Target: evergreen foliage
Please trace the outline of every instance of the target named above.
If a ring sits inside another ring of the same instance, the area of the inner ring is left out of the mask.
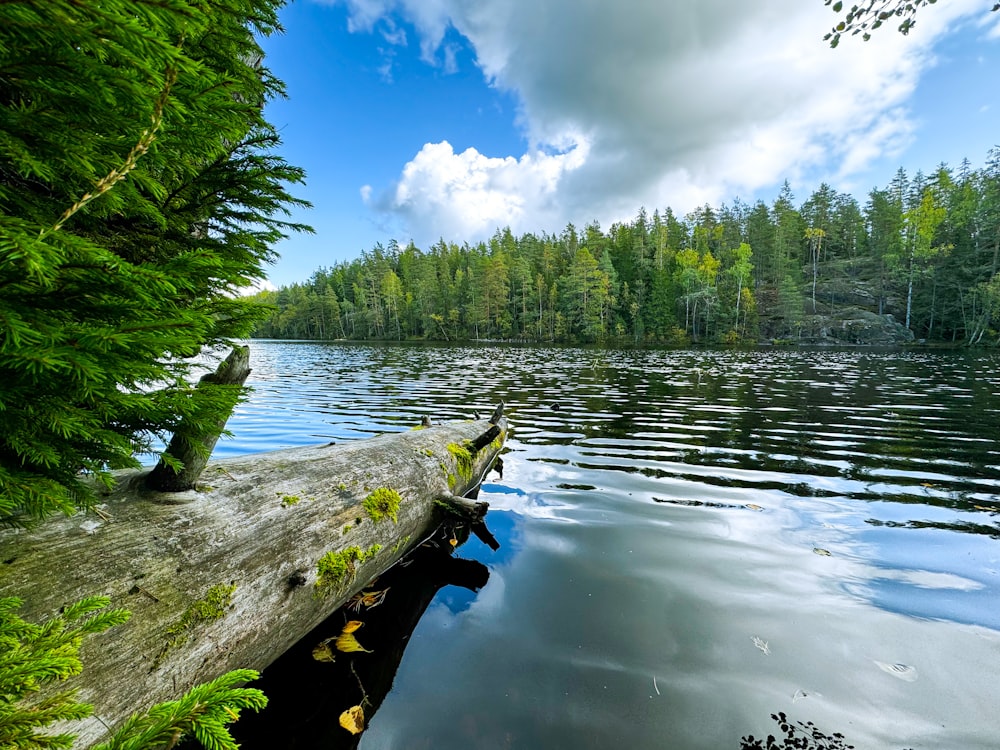
[[[103,631],[126,620],[129,614],[122,610],[101,611],[109,604],[109,599],[96,597],[83,600],[67,608],[58,616],[41,625],[28,623],[15,614],[22,602],[15,598],[0,598],[0,748],[70,748],[74,737],[67,734],[46,734],[39,731],[58,721],[84,718],[90,714],[91,706],[77,702],[73,690],[51,693],[41,700],[35,699],[35,693],[51,682],[64,680],[80,672],[82,666],[77,654],[84,635]]]
[[[267,702],[262,692],[256,689],[235,687],[255,679],[260,675],[252,670],[234,670],[208,683],[195,687],[178,700],[161,703],[144,714],[134,715],[122,725],[108,742],[97,745],[93,750],[145,750],[173,748],[185,736],[192,736],[207,750],[238,750],[238,746],[228,731],[227,725],[237,720],[241,709],[261,710]]]
[[[77,702],[75,691],[48,692],[42,699],[35,694],[51,683],[65,680],[81,671],[82,666],[78,654],[84,636],[100,632],[126,621],[129,614],[123,610],[105,610],[110,600],[102,597],[91,597],[65,608],[61,614],[40,625],[28,623],[15,614],[21,603],[17,598],[0,598],[0,747],[12,750],[54,750],[72,747],[74,736],[68,733],[48,734],[44,730],[55,722],[84,719],[92,713],[92,706]],[[94,750],[150,750],[174,747],[182,737],[192,736],[209,750],[236,750],[237,746],[227,728],[245,707],[259,711],[267,702],[260,690],[234,686],[257,679],[257,673],[250,670],[236,670],[193,689],[177,700],[159,704],[143,714],[132,715],[108,740]]]
[[[258,296],[276,310],[259,324],[255,335],[274,338],[425,339],[449,340],[494,339],[527,341],[651,343],[737,343],[817,337],[824,328],[836,327],[837,316],[891,315],[918,339],[951,343],[996,342],[1000,306],[1000,150],[994,150],[983,169],[938,167],[929,178],[919,173],[911,179],[901,169],[886,188],[871,191],[865,204],[822,184],[799,206],[787,183],[772,204],[705,206],[679,219],[670,208],[613,225],[605,232],[594,222],[581,233],[571,224],[560,234],[513,236],[509,230],[498,231],[489,241],[472,245],[441,241],[427,250],[380,244],[357,260],[318,270],[309,281]]]
[[[187,416],[211,423],[226,405],[209,403],[189,385],[189,357],[249,333],[262,312],[236,293],[262,277],[274,243],[287,232],[307,228],[286,221],[288,206],[298,203],[286,190],[304,176],[273,153],[278,136],[262,115],[263,103],[282,93],[282,86],[262,65],[257,36],[276,32],[279,0],[28,0],[0,4],[0,383],[0,520],[15,524],[88,505],[81,470],[109,483],[111,470],[136,465],[135,453],[146,451]]]

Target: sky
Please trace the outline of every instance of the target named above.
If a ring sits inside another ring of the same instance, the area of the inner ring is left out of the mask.
[[[864,202],[871,189],[886,186],[897,170],[932,172],[942,161],[956,168],[965,157],[978,169],[1000,138],[1000,13],[991,13],[992,0],[948,0],[920,10],[914,30],[905,38],[889,23],[867,41],[846,36],[834,50],[822,38],[839,17],[817,0],[291,0],[280,15],[285,32],[263,40],[267,67],[285,83],[288,97],[268,104],[267,115],[282,137],[281,155],[307,172],[307,182],[292,191],[314,205],[292,216],[314,227],[315,235],[295,235],[275,247],[281,258],[268,270],[269,283],[279,286],[305,281],[318,269],[349,260],[391,240],[425,249],[439,241],[477,243],[505,226],[520,234],[559,234],[570,222],[580,228],[596,220],[605,231],[615,222],[670,207],[679,217],[702,206],[773,200],[787,180],[799,205],[823,182]]]

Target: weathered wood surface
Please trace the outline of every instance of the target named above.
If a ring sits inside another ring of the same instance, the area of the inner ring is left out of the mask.
[[[145,488],[145,472],[123,473],[116,488],[94,512],[46,522],[34,530],[0,530],[0,595],[23,598],[22,617],[38,622],[84,596],[104,595],[133,614],[128,623],[86,640],[82,652],[84,672],[65,685],[80,689],[80,699],[95,705],[95,716],[67,728],[78,734],[77,748],[94,745],[131,713],[179,696],[191,687],[235,668],[263,669],[368,582],[389,567],[439,525],[442,513],[483,514],[485,507],[449,501],[476,487],[500,450],[508,428],[505,418],[496,426],[485,420],[453,423],[344,444],[291,449],[209,462],[197,489],[181,493],[154,493]],[[393,489],[401,498],[394,522],[390,507],[372,508],[371,494],[378,489]],[[330,552],[334,572],[323,577],[319,563]]]

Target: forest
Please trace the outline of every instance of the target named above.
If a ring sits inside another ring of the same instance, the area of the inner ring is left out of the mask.
[[[799,206],[787,182],[771,205],[737,201],[716,208],[706,205],[680,218],[673,210],[639,210],[635,218],[604,230],[594,221],[581,229],[571,224],[557,234],[514,234],[501,228],[486,242],[460,244],[443,239],[426,250],[392,241],[363,252],[360,258],[317,270],[309,280],[255,296],[273,311],[257,325],[255,336],[268,338],[382,340],[494,340],[539,342],[649,344],[808,342],[866,343],[864,338],[841,335],[851,320],[881,318],[905,334],[899,340],[973,345],[997,343],[996,323],[1000,316],[1000,149],[994,148],[980,170],[965,160],[957,170],[941,164],[931,174],[897,172],[888,186],[871,190],[864,203],[823,183]]]

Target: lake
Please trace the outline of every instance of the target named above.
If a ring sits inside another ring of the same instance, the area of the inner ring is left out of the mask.
[[[441,575],[405,625],[380,706],[358,739],[337,726],[339,682],[323,682],[326,666],[310,658],[311,641],[266,672],[263,687],[285,714],[246,716],[237,724],[244,747],[477,748],[644,748],[739,749],[743,737],[801,736],[808,721],[818,734],[803,747],[996,749],[1000,737],[1000,353],[848,350],[624,350],[491,346],[363,345],[252,341],[253,395],[229,421],[234,438],[219,442],[217,456],[364,437],[414,427],[425,414],[440,422],[486,414],[503,398],[512,427],[500,474],[488,475],[479,497],[492,505],[486,522],[502,546],[495,552],[474,537],[457,548],[453,562],[482,572],[475,585]],[[320,693],[328,709],[305,708]],[[303,735],[297,735],[296,706],[302,705]],[[787,732],[771,715],[787,716]],[[350,655],[360,669],[367,654]]]

